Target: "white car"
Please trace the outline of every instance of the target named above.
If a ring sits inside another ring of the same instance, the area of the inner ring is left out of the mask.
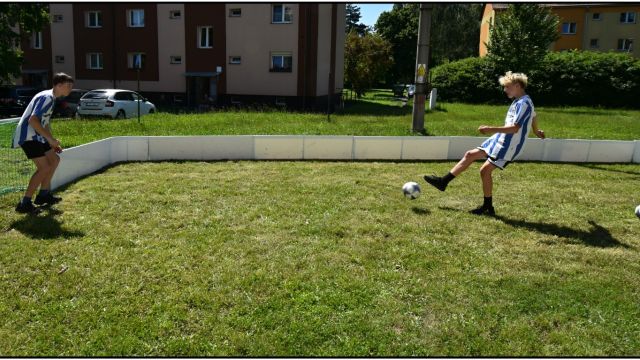
[[[78,105],[77,112],[78,116],[106,116],[121,119],[138,116],[138,105],[139,103],[140,115],[156,112],[155,105],[139,94],[133,91],[120,89],[97,89],[90,91],[83,95]]]

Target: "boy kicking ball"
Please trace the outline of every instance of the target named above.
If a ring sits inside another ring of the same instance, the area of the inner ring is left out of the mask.
[[[15,209],[19,213],[37,214],[41,210],[34,206],[31,199],[39,186],[40,190],[34,201],[36,205],[51,205],[61,201],[61,198],[53,196],[50,190],[52,178],[60,160],[58,155],[62,150],[59,141],[53,137],[49,124],[56,98],[68,96],[73,86],[73,78],[65,73],[59,73],[53,76],[53,88],[39,93],[33,98],[25,110],[14,132],[13,143],[14,148],[21,147],[28,158],[36,164],[36,170],[30,179],[24,196]]]
[[[493,186],[492,173],[496,168],[504,169],[510,161],[514,161],[521,152],[526,142],[531,127],[535,135],[542,139],[546,138],[544,132],[538,128],[537,119],[531,98],[525,93],[528,77],[522,73],[513,73],[509,71],[504,76],[500,77],[499,82],[507,96],[513,101],[509,108],[505,120],[505,125],[501,127],[495,127],[483,125],[477,129],[481,134],[494,134],[477,148],[467,151],[462,159],[443,177],[424,175],[424,180],[441,191],[445,190],[450,181],[466,170],[475,160],[486,159],[480,170],[484,199],[483,205],[470,212],[477,215],[487,214],[496,215],[492,202],[492,190]]]

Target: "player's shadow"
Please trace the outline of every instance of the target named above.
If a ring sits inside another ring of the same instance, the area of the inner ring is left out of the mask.
[[[13,222],[9,227],[18,231],[30,238],[43,240],[59,238],[69,239],[73,238],[82,237],[86,234],[80,231],[70,231],[63,228],[61,222],[54,217],[62,213],[62,211],[51,208],[44,211],[44,212],[36,216],[30,215],[26,215],[20,219]]]
[[[431,213],[429,209],[413,206],[411,210],[416,214],[419,215],[428,215]]]
[[[611,247],[615,247],[632,248],[632,247],[619,241],[613,237],[609,230],[599,225],[593,220],[588,221],[592,228],[588,231],[574,229],[566,226],[558,225],[554,224],[511,219],[500,215],[494,215],[495,218],[511,226],[524,228],[529,230],[551,235],[579,241],[589,246],[606,248]]]
[[[499,220],[508,225],[515,227],[523,228],[528,230],[581,242],[586,245],[591,246],[604,248],[613,247],[621,247],[629,249],[634,247],[622,243],[613,237],[609,230],[599,225],[591,219],[587,222],[593,227],[588,231],[575,229],[565,226],[547,223],[537,222],[533,222],[522,220],[511,219],[501,215],[496,215],[488,217]],[[462,211],[448,207],[440,207],[441,209],[453,211]]]

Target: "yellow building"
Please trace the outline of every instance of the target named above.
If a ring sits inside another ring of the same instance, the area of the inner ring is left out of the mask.
[[[552,12],[559,17],[558,31],[560,38],[549,46],[552,51],[563,51],[573,49],[595,51],[609,51],[628,52],[636,57],[640,57],[640,51],[637,43],[640,39],[640,25],[637,20],[640,15],[640,3],[557,3],[553,4],[539,4],[546,7],[550,7]],[[507,9],[508,4],[486,3],[483,10],[480,34],[479,55],[484,57],[487,53],[487,48],[485,44],[489,42],[489,24],[493,24],[496,17]]]

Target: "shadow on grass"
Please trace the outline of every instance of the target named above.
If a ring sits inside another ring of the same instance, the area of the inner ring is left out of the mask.
[[[499,215],[493,217],[507,224],[516,227],[524,228],[533,231],[550,235],[572,239],[579,241],[589,246],[599,247],[603,248],[614,247],[633,248],[630,246],[620,242],[612,236],[609,230],[599,225],[595,222],[591,220],[587,221],[593,228],[589,231],[577,230],[570,227],[546,223],[529,222],[525,220],[518,220],[512,219]]]
[[[634,248],[633,247],[620,242],[612,236],[609,230],[599,225],[592,220],[587,221],[593,228],[589,231],[579,230],[564,226],[554,224],[512,219],[501,215],[489,216],[490,217],[498,220],[508,225],[525,229],[553,236],[561,237],[581,242],[588,246],[605,248],[614,247],[622,247],[628,249]],[[446,207],[440,207],[440,209],[452,211],[462,211],[462,210]],[[548,244],[552,244],[552,241],[544,241]]]
[[[431,213],[430,210],[421,207],[413,206],[411,210],[416,214],[419,215],[428,215]]]
[[[357,101],[347,101],[344,108],[336,111],[336,114],[345,115],[362,115],[385,116],[400,116],[411,115],[413,111],[413,107],[412,103],[398,101],[397,104],[384,104],[363,100],[359,100]],[[425,110],[426,114],[434,112],[447,112],[444,108],[438,106],[433,110]],[[404,107],[400,105],[404,103]]]
[[[54,208],[44,209],[44,212],[36,216],[32,215],[26,215],[22,218],[13,222],[10,226],[11,230],[12,228],[33,239],[42,239],[42,240],[59,238],[70,239],[84,236],[85,234],[79,231],[70,231],[63,228],[60,222],[54,217],[62,213],[62,212]]]
[[[600,166],[596,164],[575,164],[576,166],[585,167],[591,169],[606,171],[621,173],[638,176],[640,176],[640,172],[628,171],[620,170],[616,169],[612,169]],[[625,163],[626,166],[629,163]]]

